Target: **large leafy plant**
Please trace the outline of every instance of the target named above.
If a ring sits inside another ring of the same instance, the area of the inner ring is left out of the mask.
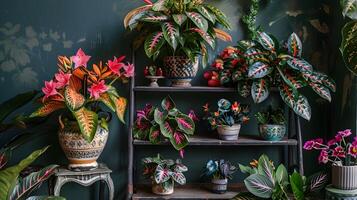
[[[149,157],[142,159],[142,160],[144,166],[144,170],[143,175],[147,178],[158,184],[162,185],[165,188],[170,188],[174,182],[178,183],[178,184],[182,185],[186,184],[186,179],[183,173],[183,172],[187,172],[188,168],[180,162],[182,161],[178,159],[174,161],[170,159],[165,159],[161,158],[159,154],[155,157]]]
[[[287,170],[283,164],[281,164],[276,168],[272,161],[271,162],[266,155],[262,155],[257,162],[255,159],[250,166],[239,165],[240,170],[244,173],[250,174],[244,181],[245,185],[249,192],[256,196],[260,198],[278,200],[285,200],[289,199],[288,193],[291,191],[293,194],[295,199],[300,200],[308,199],[310,197],[315,193],[321,190],[325,185],[327,181],[327,175],[320,173],[318,173],[308,178],[299,174],[300,173],[295,172],[289,176]]]
[[[107,129],[106,119],[97,115],[102,111],[101,104],[103,104],[112,111],[116,113],[119,119],[124,123],[124,117],[127,101],[124,97],[121,97],[112,85],[118,80],[125,83],[134,73],[134,65],[127,63],[123,63],[124,56],[110,60],[106,63],[93,64],[92,69],[87,68],[87,63],[90,57],[84,53],[80,48],[76,55],[69,58],[62,56],[58,56],[58,62],[59,72],[55,74],[54,78],[49,81],[45,81],[45,85],[42,89],[44,94],[38,101],[42,104],[39,109],[32,113],[30,117],[43,117],[63,108],[71,113],[66,117],[75,119],[78,123],[81,132],[86,141],[90,142],[93,140],[98,124]]]
[[[189,142],[189,137],[193,135],[195,130],[194,113],[192,112],[188,115],[185,114],[178,110],[173,100],[168,96],[162,100],[161,105],[162,110],[159,108],[148,105],[142,110],[137,110],[137,119],[134,126],[134,138],[144,140],[149,140],[152,144],[157,144],[165,140],[169,140],[172,145],[176,150],[180,151],[181,156],[183,156],[183,148],[187,146]]]
[[[233,174],[236,172],[236,167],[229,162],[222,159],[220,160],[215,160],[217,161],[210,160],[207,162],[205,170],[204,175],[208,177],[212,177],[214,179],[227,179],[227,178],[231,179]]]
[[[175,55],[186,56],[194,61],[197,56],[202,55],[203,66],[208,61],[207,45],[213,49],[216,47],[216,37],[229,42],[231,39],[230,35],[217,27],[221,25],[229,29],[230,25],[224,13],[217,8],[211,5],[203,3],[203,0],[158,0],[154,3],[148,0],[147,5],[139,7],[129,12],[124,19],[124,26],[131,29],[138,28],[142,34],[137,41],[141,41],[145,40],[144,47],[147,57],[155,59],[160,55]]]

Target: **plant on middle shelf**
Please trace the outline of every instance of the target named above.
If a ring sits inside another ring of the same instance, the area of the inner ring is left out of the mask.
[[[332,185],[336,188],[344,190],[350,190],[357,189],[357,137],[351,140],[352,133],[350,129],[347,129],[342,131],[338,131],[334,138],[331,139],[326,143],[320,138],[315,139],[307,141],[303,146],[305,150],[316,150],[320,151],[318,159],[318,163],[326,164],[330,162],[332,165]],[[350,137],[351,141],[348,140]]]
[[[144,74],[145,78],[149,79],[151,83],[150,82],[150,87],[159,87],[158,80],[164,78],[162,68],[158,67],[154,65],[150,65],[152,66],[146,66],[144,70]]]
[[[178,110],[173,100],[168,96],[162,100],[161,105],[162,111],[160,108],[147,104],[144,109],[137,111],[137,118],[134,125],[134,138],[142,140],[149,140],[153,144],[158,144],[166,139],[168,139],[174,148],[179,151],[182,158],[184,153],[184,148],[188,145],[189,141],[189,137],[193,135],[195,130],[195,124],[194,120],[197,120],[196,114],[192,111],[187,115]]]
[[[182,161],[178,159],[175,161],[168,159],[163,159],[159,154],[155,157],[149,157],[142,159],[143,164],[144,166],[144,170],[143,175],[148,179],[152,181],[152,192],[156,194],[163,195],[168,195],[174,193],[174,184],[175,182],[181,185],[186,184],[186,179],[183,172],[189,171],[187,167],[180,162]]]
[[[160,56],[163,60],[167,77],[173,79],[173,86],[190,86],[189,80],[193,78],[196,74],[198,69],[198,57],[202,56],[202,65],[206,66],[208,56],[207,47],[216,48],[216,38],[226,41],[231,41],[231,35],[218,28],[219,25],[229,29],[230,25],[224,13],[217,8],[201,0],[159,0],[154,3],[148,0],[147,5],[139,7],[129,12],[124,19],[124,27],[132,29],[138,29],[141,33],[136,41],[144,42],[144,47],[147,57],[151,58],[155,60]]]
[[[278,141],[282,139],[285,135],[286,131],[286,127],[285,122],[286,122],[283,110],[279,108],[277,109],[273,109],[271,105],[266,111],[262,111],[255,114],[256,119],[259,125],[259,132],[261,137],[266,140],[273,141]]]
[[[236,167],[229,162],[222,159],[220,160],[215,160],[217,161],[210,160],[207,162],[204,174],[203,175],[207,177],[211,178],[212,190],[215,193],[224,194],[227,190],[228,179],[232,179],[232,175],[236,172]]]
[[[241,124],[245,123],[249,121],[249,106],[245,105],[241,105],[240,103],[236,102],[232,103],[228,100],[224,99],[220,99],[217,103],[218,107],[217,111],[211,112],[208,103],[203,106],[205,114],[204,119],[208,120],[212,128],[213,129],[217,129],[219,136],[222,140],[238,140],[238,136],[241,128]]]
[[[254,159],[250,164],[250,166],[246,166],[239,164],[239,167],[242,173],[246,173],[250,175],[244,180],[244,183],[249,192],[256,196],[260,198],[278,200],[287,200],[292,196],[297,200],[314,199],[314,195],[322,189],[323,189],[326,184],[327,180],[327,175],[319,172],[313,175],[308,178],[300,174],[296,171],[289,175],[285,166],[281,163],[276,169],[274,163],[265,155],[261,155],[258,161]],[[289,192],[292,191],[292,194]]]

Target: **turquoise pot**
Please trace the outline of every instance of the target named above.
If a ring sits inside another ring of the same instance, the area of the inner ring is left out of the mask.
[[[264,140],[271,141],[279,141],[283,139],[285,135],[286,131],[286,129],[285,125],[275,124],[261,124],[263,125],[259,125],[259,129],[260,135]]]

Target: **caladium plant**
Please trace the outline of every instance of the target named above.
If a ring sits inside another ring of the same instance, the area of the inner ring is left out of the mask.
[[[161,109],[150,105],[146,105],[144,109],[137,111],[137,119],[134,126],[134,138],[144,140],[149,140],[152,144],[157,144],[165,140],[169,140],[173,147],[180,152],[181,157],[183,157],[183,148],[187,146],[189,142],[189,137],[193,135],[195,130],[195,124],[194,119],[196,119],[194,112],[192,111],[187,115],[178,110],[173,100],[168,96],[162,100],[161,105]]]
[[[194,61],[196,57],[202,55],[203,66],[205,66],[208,59],[207,46],[214,49],[216,45],[216,38],[226,41],[231,41],[231,36],[222,30],[217,28],[220,25],[228,29],[230,28],[230,24],[222,11],[211,5],[203,3],[203,0],[157,0],[156,2],[146,1],[147,5],[139,7],[129,12],[124,19],[124,26],[132,30],[136,28],[142,33],[136,41],[141,45],[139,41],[144,42],[144,48],[147,56],[154,60],[161,55],[176,55],[185,56]]]
[[[184,172],[188,171],[188,168],[178,159],[174,161],[170,159],[163,159],[159,154],[155,157],[149,157],[142,159],[143,164],[144,166],[144,170],[143,174],[146,178],[151,180],[157,184],[161,184],[164,188],[168,188],[170,186],[175,182],[181,185],[187,184],[186,183],[186,179],[183,173]]]

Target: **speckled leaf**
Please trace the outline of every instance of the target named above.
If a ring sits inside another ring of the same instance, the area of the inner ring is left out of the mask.
[[[89,110],[84,107],[83,107],[78,110],[74,111],[73,112],[73,113],[77,121],[81,131],[82,135],[85,139],[86,141],[90,143],[93,139],[95,135],[97,129],[98,123],[98,115],[94,112]]]
[[[249,69],[248,76],[251,78],[256,78],[254,79],[261,78],[262,78],[269,74],[273,71],[273,67],[272,67],[268,64],[261,62],[256,62],[250,66]]]
[[[268,98],[269,94],[269,89],[267,84],[268,84],[266,80],[264,79],[257,79],[259,80],[254,80],[252,85],[251,92],[252,97],[254,102],[256,103],[260,103],[266,99]]]
[[[293,58],[289,58],[287,61],[288,66],[289,66],[294,69],[297,70],[301,71],[302,72],[307,72],[305,71],[311,72],[313,69],[311,65],[312,64],[310,64],[306,61],[302,59]]]
[[[309,84],[314,91],[321,97],[324,99],[325,99],[330,102],[331,102],[331,95],[329,89],[320,84],[311,82]]]
[[[150,58],[151,57],[157,52],[159,51],[165,42],[165,40],[163,32],[156,32],[152,34],[145,40],[144,47],[146,55]]]
[[[295,113],[299,115],[305,119],[308,120],[310,120],[311,116],[311,108],[306,97],[298,93],[296,93],[296,102],[293,109]]]
[[[267,33],[263,32],[259,32],[256,39],[259,44],[265,49],[269,51],[275,51],[275,44],[273,40]]]
[[[179,31],[175,25],[171,22],[165,22],[161,25],[164,36],[164,37],[166,40],[174,50],[176,50],[178,43],[177,36],[178,38],[179,32]]]
[[[45,102],[43,105],[30,115],[30,117],[44,117],[50,114],[55,111],[60,109],[65,108],[65,106],[64,102],[56,101],[48,101],[50,102]]]
[[[198,6],[197,9],[198,12],[208,20],[214,24],[216,20],[216,19],[215,15],[208,10],[208,9],[203,6]]]
[[[195,12],[186,12],[187,17],[190,18],[193,23],[200,29],[204,32],[207,32],[208,27],[208,23],[206,19],[200,14]]]
[[[85,99],[83,95],[79,93],[72,87],[67,86],[65,89],[64,95],[66,104],[69,108],[73,111],[77,110],[83,106],[85,102]]]
[[[180,26],[187,20],[187,16],[183,14],[176,14],[172,15],[173,18],[176,23]]]
[[[115,110],[118,117],[121,122],[125,124],[125,120],[124,118],[127,105],[127,99],[123,97],[117,97],[113,95],[110,95],[111,98],[115,106]]]
[[[116,110],[115,111],[115,107],[114,103],[110,97],[110,95],[106,92],[107,93],[102,93],[100,96],[99,100],[105,104],[111,111],[115,112]]]
[[[282,78],[286,84],[287,84],[291,87],[295,89],[298,89],[303,87],[307,85],[306,84],[301,77],[300,74],[295,73],[291,70],[285,69],[280,69],[280,67],[277,67],[279,73]]]
[[[295,100],[292,88],[291,88],[286,84],[282,84],[279,89],[280,93],[280,95],[283,100],[289,107],[293,109],[294,108]]]
[[[287,44],[288,50],[291,56],[292,55],[294,57],[301,57],[302,51],[302,43],[299,37],[298,37],[296,33],[292,33],[289,38]]]
[[[264,62],[268,63],[270,61],[265,57],[269,54],[268,53],[261,50],[257,48],[249,48],[245,53],[244,55],[247,59],[250,64],[252,64],[257,61]]]
[[[342,44],[340,50],[341,50],[344,61],[348,69],[355,75],[357,75],[357,21],[351,21],[344,26],[342,30]]]

